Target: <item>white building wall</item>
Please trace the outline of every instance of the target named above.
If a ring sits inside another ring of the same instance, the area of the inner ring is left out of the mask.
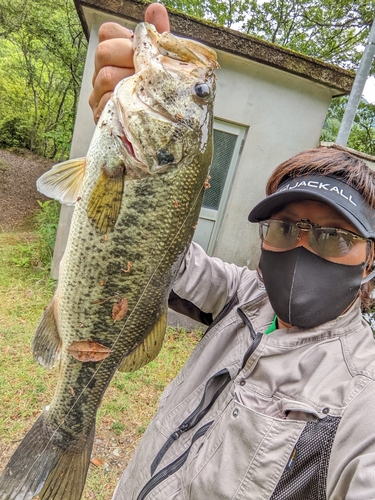
[[[220,230],[214,249],[213,255],[240,265],[247,265],[252,268],[256,267],[259,253],[258,225],[247,222],[247,216],[252,207],[264,197],[266,182],[271,173],[278,164],[300,151],[317,146],[326,114],[332,95],[329,89],[304,79],[261,64],[233,56],[226,53],[219,53],[219,60],[221,68],[218,72],[218,81],[215,116],[224,120],[228,120],[249,127]]]

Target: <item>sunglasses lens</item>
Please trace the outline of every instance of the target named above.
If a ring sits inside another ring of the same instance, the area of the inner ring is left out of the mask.
[[[355,242],[367,241],[345,230],[335,228],[319,227],[306,227],[306,222],[298,223],[286,222],[278,220],[267,220],[259,223],[259,231],[262,241],[271,246],[282,249],[291,249],[295,247],[301,232],[307,232],[309,244],[312,250],[323,258],[338,257],[343,257],[349,254]]]
[[[333,228],[314,228],[309,233],[309,243],[313,249],[320,255],[324,257],[342,257],[349,254],[353,246],[353,236],[351,233]]]
[[[300,230],[296,225],[291,223],[275,220],[269,220],[260,223],[259,226],[260,236],[263,241],[271,246],[285,249],[292,248],[295,244],[298,238]]]

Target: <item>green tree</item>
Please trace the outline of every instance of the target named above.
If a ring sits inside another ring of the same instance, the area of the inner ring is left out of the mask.
[[[0,0],[0,97],[2,104],[0,108],[0,147],[25,147],[44,156],[60,159],[68,156],[83,69],[86,44],[80,23],[72,0],[44,0],[39,2],[19,0],[12,1]]]
[[[264,1],[254,0],[167,0],[162,2],[167,6],[194,16],[207,19],[226,27],[234,28],[246,33],[297,51],[347,68],[357,69],[361,55],[360,47],[366,42],[374,16],[374,0],[362,0],[358,2],[352,2],[348,0],[268,0]]]
[[[226,27],[234,28],[251,35],[345,68],[354,70],[358,68],[362,53],[375,15],[374,0],[362,0],[358,3],[347,0],[268,0],[264,1],[254,0],[206,0],[202,2],[181,0],[167,0],[167,5],[190,14],[205,18]],[[348,144],[351,147],[374,155],[374,107],[365,102],[361,102]],[[338,98],[332,101],[322,133],[322,140],[335,141],[339,129],[346,100]],[[375,74],[375,62],[371,74]]]
[[[357,69],[361,55],[359,48],[366,42],[374,16],[374,6],[372,0],[364,0],[355,3],[347,0],[269,0],[259,5],[256,0],[252,0],[248,19],[242,24],[242,30],[249,34],[254,35],[313,57],[351,69]]]
[[[348,146],[359,151],[375,156],[375,106],[362,99],[359,105],[358,109],[351,131],[348,141]],[[337,136],[341,121],[343,117],[348,97],[334,98],[328,111],[325,123],[322,131],[321,140],[329,142],[334,142]]]

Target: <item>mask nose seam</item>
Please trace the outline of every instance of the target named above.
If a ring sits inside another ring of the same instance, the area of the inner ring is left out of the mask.
[[[289,298],[288,313],[288,322],[293,326],[291,322],[292,314],[291,315],[292,296],[294,288],[295,277],[296,275],[296,270],[301,252],[301,251],[303,247],[302,246],[298,247],[299,248],[298,255],[294,268],[292,279],[290,294]]]

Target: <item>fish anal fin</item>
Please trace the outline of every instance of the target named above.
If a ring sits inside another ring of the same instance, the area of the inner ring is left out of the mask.
[[[118,370],[122,372],[133,372],[155,359],[159,353],[162,346],[166,331],[167,321],[167,311],[166,309],[159,317],[152,330],[141,344],[140,344],[128,355],[124,358],[119,367]]]
[[[37,181],[37,187],[38,191],[50,198],[55,199],[64,204],[74,204],[78,199],[86,167],[86,158],[81,158],[68,160],[53,166],[52,169],[43,174]]]
[[[56,318],[56,310],[57,300],[56,294],[45,310],[35,332],[32,344],[33,358],[42,366],[49,369],[53,368],[59,361],[61,353],[62,341],[59,334]]]
[[[110,175],[104,167],[101,172],[98,180],[93,190],[88,203],[87,214],[93,226],[99,233],[104,234],[113,230],[120,212],[124,185],[124,176],[122,170],[119,175]]]

